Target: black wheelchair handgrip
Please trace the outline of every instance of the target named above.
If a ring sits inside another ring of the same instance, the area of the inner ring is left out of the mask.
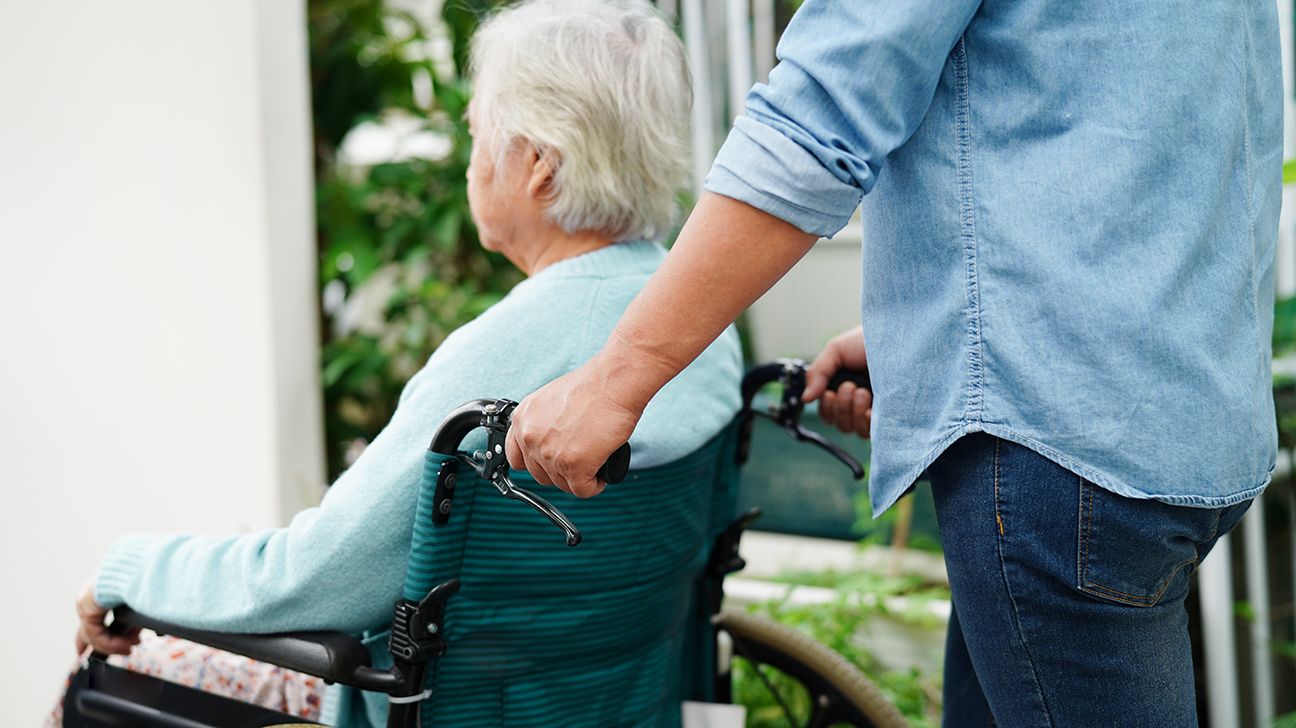
[[[484,408],[495,405],[500,400],[478,399],[464,403],[454,410],[444,419],[437,429],[429,447],[430,451],[445,455],[454,455],[466,435],[473,430],[483,425]]]
[[[628,473],[631,455],[631,449],[629,443],[625,443],[612,453],[604,464],[597,472],[596,477],[608,484],[614,484],[622,482]]]
[[[827,389],[835,392],[843,383],[850,382],[861,388],[872,390],[871,381],[869,374],[867,370],[854,370],[840,369],[830,378]]]

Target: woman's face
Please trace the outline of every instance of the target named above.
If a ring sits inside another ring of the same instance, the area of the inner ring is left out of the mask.
[[[477,115],[474,105],[470,103],[468,111],[469,132],[473,139],[470,161],[467,171],[467,194],[471,213],[478,230],[480,242],[488,250],[507,253],[510,242],[516,238],[516,232],[525,221],[521,219],[527,207],[525,178],[520,169],[509,169],[517,154],[511,151],[505,158],[503,166],[497,164],[497,154]]]

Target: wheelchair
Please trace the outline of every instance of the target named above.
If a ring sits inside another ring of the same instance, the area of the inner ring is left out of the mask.
[[[454,410],[437,429],[425,458],[403,592],[387,628],[361,635],[315,632],[256,634],[213,632],[160,621],[122,606],[114,610],[110,629],[145,628],[321,678],[340,691],[330,717],[337,725],[436,726],[593,726],[677,724],[678,704],[685,700],[728,704],[732,698],[733,665],[742,660],[773,694],[789,725],[899,728],[908,724],[878,689],[845,659],[805,635],[763,617],[722,607],[724,577],[746,566],[738,553],[742,533],[760,515],[757,507],[736,515],[738,468],[747,460],[755,417],[768,417],[797,440],[817,445],[847,465],[858,479],[864,470],[851,456],[800,423],[806,374],[803,361],[782,360],[752,368],[742,382],[743,408],[727,428],[706,445],[675,463],[630,472],[628,443],[617,450],[599,472],[611,486],[599,498],[585,501],[557,492],[563,511],[528,488],[529,475],[509,470],[503,447],[515,401],[475,399]],[[65,727],[150,726],[177,728],[313,725],[295,717],[119,668],[94,653],[74,676],[64,701]],[[650,548],[631,554],[609,550],[610,536],[646,519],[663,537]],[[768,412],[753,409],[756,392],[777,382],[782,394]],[[768,676],[772,670],[799,686],[800,699],[781,695]],[[519,502],[542,514],[529,530],[515,526]],[[462,452],[462,441],[479,428],[486,432],[485,449]],[[867,373],[838,373],[829,388],[849,380],[868,387]],[[665,500],[653,492],[674,483],[696,484]],[[559,547],[551,526],[559,528],[565,547]]]

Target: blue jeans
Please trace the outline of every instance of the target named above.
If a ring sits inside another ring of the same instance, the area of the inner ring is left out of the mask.
[[[947,641],[944,692],[944,726],[1197,726],[1195,697],[1186,605],[1190,574],[1219,538],[1238,522],[1250,501],[1219,509],[1181,507],[1120,496],[1100,488],[1025,447],[983,433],[960,438],[929,469],[954,602]]]

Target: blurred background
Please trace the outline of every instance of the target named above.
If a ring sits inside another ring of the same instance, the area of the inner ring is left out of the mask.
[[[0,626],[0,724],[35,725],[51,704],[73,659],[74,600],[110,540],[130,530],[242,532],[281,525],[317,498],[388,420],[402,386],[450,331],[496,302],[520,277],[504,260],[479,249],[466,202],[465,51],[489,0],[315,0],[94,3],[7,3],[0,31],[0,545]],[[877,522],[845,468],[772,429],[758,431],[743,498],[767,512],[744,546],[749,568],[729,581],[731,599],[812,633],[865,668],[917,726],[938,724],[940,651],[949,602],[929,494],[923,487]],[[1275,485],[1204,565],[1191,605],[1204,725],[1296,726],[1296,618],[1292,532],[1296,519],[1290,452],[1296,429],[1296,200],[1286,189],[1279,256],[1275,383],[1284,448]],[[694,71],[694,190],[752,84],[765,78],[796,0],[662,0],[658,5],[680,27]],[[811,255],[747,313],[741,324],[750,361],[815,354],[828,337],[858,322],[858,219]],[[1282,24],[1289,157],[1296,139],[1292,109],[1293,1],[1277,0]],[[866,461],[867,442],[838,439]],[[760,698],[752,695],[752,725],[761,725]]]

